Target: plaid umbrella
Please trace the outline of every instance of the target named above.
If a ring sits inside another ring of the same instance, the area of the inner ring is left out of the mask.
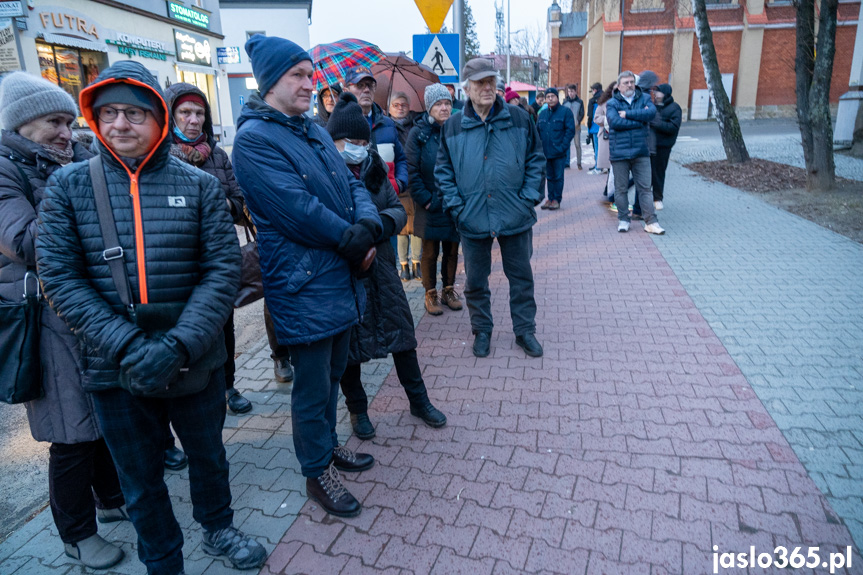
[[[345,71],[352,67],[362,65],[370,67],[375,63],[385,58],[385,54],[375,45],[356,39],[344,39],[333,43],[318,45],[308,51],[314,63],[315,71],[313,79],[316,91],[320,91],[326,87],[339,84],[344,79]]]
[[[385,58],[373,66],[371,70],[378,84],[375,100],[382,109],[387,110],[390,97],[393,92],[403,92],[408,95],[410,102],[410,111],[421,112],[425,110],[424,99],[424,92],[427,85],[439,83],[439,77],[431,69],[407,56],[403,51],[399,53],[387,53]]]

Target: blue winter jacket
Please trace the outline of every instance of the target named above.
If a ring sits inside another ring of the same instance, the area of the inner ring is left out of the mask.
[[[404,150],[399,137],[399,133],[394,121],[390,118],[384,115],[382,110],[377,104],[373,104],[372,110],[371,127],[371,142],[377,146],[386,143],[393,144],[394,148],[395,179],[399,182],[400,189],[396,190],[399,193],[406,188],[409,180],[407,160]]]
[[[656,109],[649,95],[642,92],[640,88],[636,87],[634,97],[630,105],[616,88],[614,95],[607,103],[606,116],[610,128],[609,139],[610,161],[630,160],[635,158],[649,156],[648,138],[649,134],[649,123],[656,114]],[[622,118],[619,114],[621,110],[626,111],[626,118]]]
[[[344,231],[351,225],[365,219],[373,221],[379,232],[382,223],[365,187],[352,176],[327,132],[306,116],[290,118],[268,105],[257,93],[250,97],[241,114],[233,150],[233,163],[236,177],[244,192],[247,205],[256,226],[265,296],[279,344],[294,345],[313,342],[344,332],[359,321],[365,306],[365,293],[360,282],[353,277],[348,262],[335,252]]]
[[[565,157],[575,134],[575,124],[573,112],[568,107],[558,104],[553,111],[550,107],[546,107],[540,112],[537,123],[537,127],[543,146],[543,151],[547,160]]]

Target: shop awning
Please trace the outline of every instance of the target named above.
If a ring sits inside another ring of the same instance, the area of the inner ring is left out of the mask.
[[[90,41],[59,34],[46,33],[42,34],[42,38],[46,43],[71,47],[87,50],[103,52],[108,52],[106,45]]]
[[[177,69],[185,72],[200,73],[204,74],[213,75],[217,74],[217,70],[211,67],[202,66],[177,62],[175,65]]]

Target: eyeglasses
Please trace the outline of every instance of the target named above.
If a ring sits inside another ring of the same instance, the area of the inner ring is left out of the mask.
[[[391,104],[391,108],[392,107],[399,109],[408,109],[409,107],[408,103],[395,102]]]
[[[147,110],[137,107],[130,107],[123,109],[119,109],[108,106],[104,106],[99,109],[99,119],[104,122],[108,123],[112,123],[117,120],[118,116],[122,113],[130,124],[142,124],[146,120]]]

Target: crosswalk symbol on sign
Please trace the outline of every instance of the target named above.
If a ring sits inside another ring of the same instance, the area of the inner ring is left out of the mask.
[[[426,53],[421,61],[422,64],[428,67],[439,76],[457,76],[458,73],[452,61],[444,49],[438,37],[435,35]]]

